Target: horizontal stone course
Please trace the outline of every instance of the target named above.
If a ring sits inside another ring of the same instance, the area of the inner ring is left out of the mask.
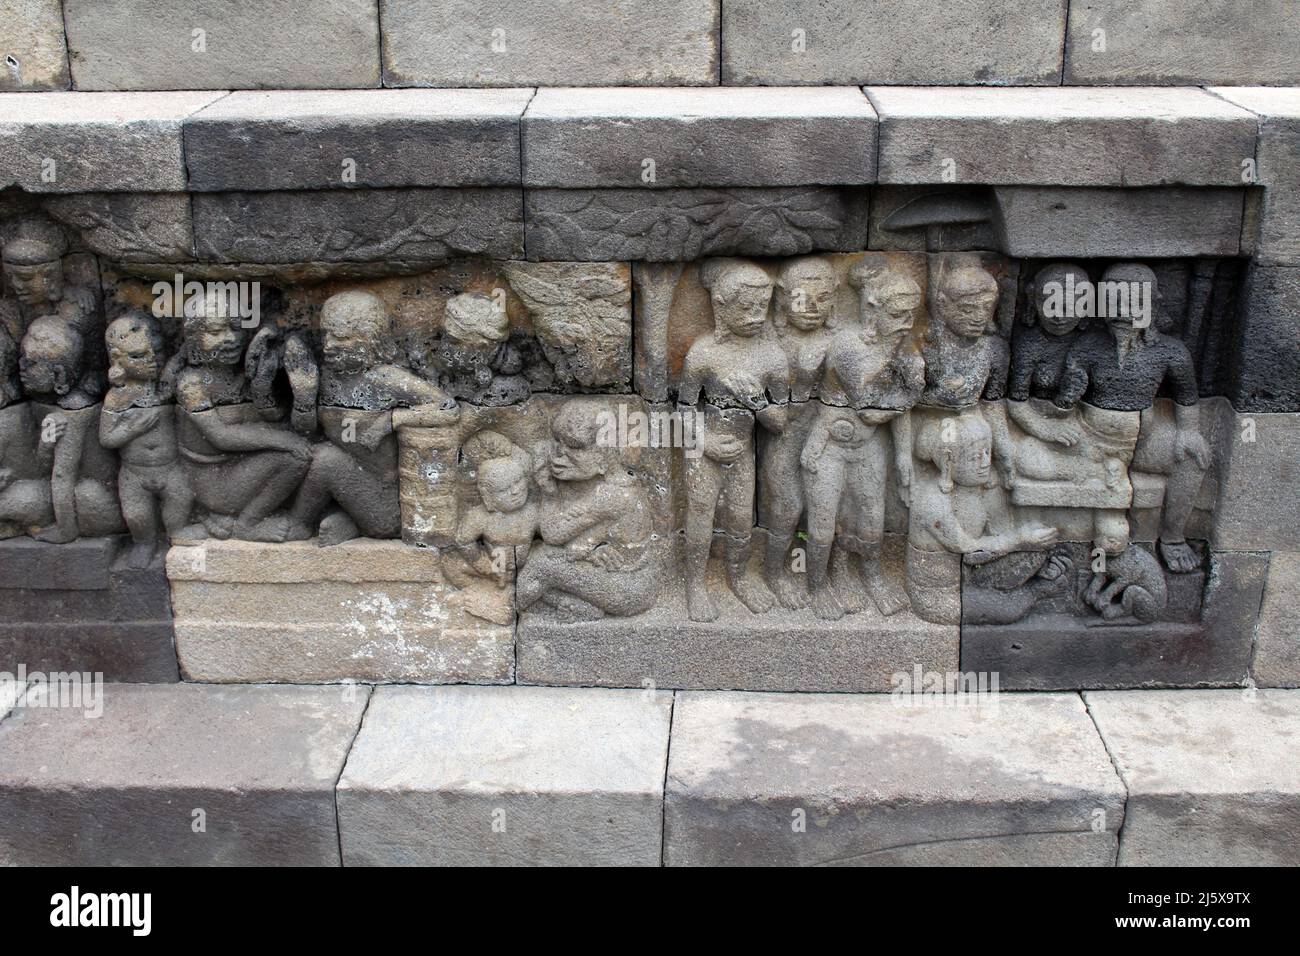
[[[63,0],[74,84],[82,90],[124,90],[378,87],[380,83],[378,0],[241,0],[237,3],[211,3],[206,0]]]
[[[659,865],[661,849],[663,785],[673,697],[666,693],[588,689],[455,687],[428,688],[378,688],[339,783],[338,798],[344,865]]]
[[[0,0],[0,23],[4,23],[4,35],[0,47],[0,91],[43,91],[68,89],[70,82],[61,0]]]
[[[718,82],[718,0],[619,0],[611,5],[578,2],[538,3],[533,0],[379,0],[383,37],[384,85],[448,87],[501,86],[647,86],[712,85]]]
[[[965,705],[905,696],[851,696],[681,692],[676,702],[665,806],[665,862],[669,865],[851,865],[855,864],[1040,865],[1113,865],[1124,810],[1124,791],[1079,697],[1070,694],[999,695]]]
[[[1119,865],[1196,866],[1295,865],[1300,861],[1300,764],[1294,758],[1295,729],[1300,721],[1300,692],[1276,690],[1086,692],[1086,703],[1129,794],[1119,853]]]
[[[334,787],[365,708],[368,688],[258,687],[224,688],[191,684],[151,685],[119,684],[104,687],[101,716],[88,718],[81,708],[43,706],[31,697],[0,725],[0,865],[339,865]]]
[[[110,93],[53,92],[49,93],[0,93],[0,188],[16,185],[28,191],[47,193],[92,192],[159,192],[184,191],[186,187],[181,121],[216,100],[221,94],[206,92]]]
[[[848,185],[870,183],[875,179],[876,117],[870,103],[857,87],[832,88],[682,89],[540,89],[524,115],[523,175],[526,187],[630,187]]]
[[[332,189],[357,187],[511,185],[520,182],[519,119],[533,92],[526,89],[499,90],[387,90],[236,92],[199,112],[184,127],[191,191],[306,189]]]
[[[870,86],[866,91],[880,117],[879,182],[898,184],[947,182],[1062,186],[1242,185],[1242,161],[1255,155],[1255,121],[1249,113],[1201,90],[1180,88],[1097,89],[1007,89]]]

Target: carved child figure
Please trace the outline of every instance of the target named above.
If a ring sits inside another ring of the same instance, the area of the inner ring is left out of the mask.
[[[764,613],[772,608],[775,598],[763,583],[746,577],[752,529],[755,487],[754,420],[776,434],[784,430],[789,392],[789,371],[785,353],[772,337],[764,334],[774,283],[758,265],[738,260],[711,260],[701,268],[701,282],[710,293],[716,329],[697,338],[686,354],[678,399],[684,415],[702,416],[701,456],[685,459],[687,499],[686,536],[686,585],[689,616],[695,621],[714,621],[720,612],[704,581],[716,518],[725,536],[725,566],[728,585],[739,600],[753,613]]]
[[[110,388],[100,417],[99,440],[103,447],[116,450],[119,456],[118,495],[125,520],[135,544],[127,561],[131,567],[146,568],[155,556],[161,538],[157,513],[161,511],[162,525],[169,534],[177,534],[189,520],[194,498],[187,473],[179,464],[172,395],[158,384],[163,368],[163,338],[157,322],[147,314],[136,312],[119,317],[110,324],[105,335],[110,364],[109,375]]]
[[[529,384],[523,376],[523,357],[509,341],[508,318],[505,309],[493,297],[483,293],[461,293],[446,302],[444,330],[433,357],[441,385],[453,398],[471,400],[478,404],[498,406],[524,401],[530,394]]]
[[[466,443],[462,453],[469,457],[483,457],[477,467],[477,489],[482,503],[470,508],[457,524],[456,543],[467,564],[481,575],[495,577],[499,587],[510,581],[511,557],[522,566],[529,547],[540,528],[540,510],[538,502],[530,497],[530,476],[533,470],[532,456],[495,432],[479,432]]]

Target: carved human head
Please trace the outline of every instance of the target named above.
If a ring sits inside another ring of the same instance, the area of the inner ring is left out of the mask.
[[[242,362],[247,331],[242,326],[238,317],[227,315],[224,310],[200,308],[195,310],[186,310],[184,320],[186,343],[191,364],[198,366],[235,366]]]
[[[20,236],[6,243],[0,251],[4,274],[21,304],[31,307],[58,302],[62,298],[64,281],[62,258],[64,252],[63,243],[52,238]]]
[[[34,396],[65,396],[79,384],[82,371],[83,337],[57,316],[44,316],[33,321],[22,339],[19,367],[22,384],[27,393]]]
[[[505,309],[492,296],[479,292],[460,293],[446,301],[444,333],[457,344],[471,347],[482,348],[496,346],[508,339],[508,316]]]
[[[914,443],[915,455],[922,460],[930,462],[938,469],[940,490],[948,494],[955,486],[974,487],[987,487],[991,481],[992,431],[981,413],[973,412],[928,421],[918,432]]]
[[[567,402],[557,413],[552,422],[552,432],[555,442],[550,465],[552,475],[560,481],[585,481],[606,473],[610,462],[609,451],[598,444],[600,421],[599,411],[594,405],[575,400]]]
[[[330,296],[323,305],[320,319],[323,338],[322,353],[325,366],[332,371],[344,374],[354,374],[381,362],[392,336],[392,321],[383,303],[375,294],[359,290],[350,290]]]
[[[490,511],[500,513],[512,513],[519,510],[527,503],[529,490],[528,478],[523,462],[516,458],[504,457],[485,460],[478,468],[477,488],[485,506]]]
[[[836,273],[829,260],[820,256],[804,256],[787,261],[780,270],[775,281],[777,307],[790,326],[799,331],[807,332],[826,326],[834,313],[836,288],[838,284]]]
[[[864,334],[871,337],[889,337],[908,331],[913,327],[917,310],[921,304],[922,296],[919,285],[909,276],[878,261],[863,259],[854,265],[849,272],[849,283],[859,293],[859,310]]]
[[[1075,289],[1083,289],[1090,286],[1091,281],[1087,272],[1082,266],[1067,262],[1055,262],[1042,267],[1035,276],[1029,290],[1032,316],[1048,334],[1055,336],[1067,335],[1077,329],[1082,317],[1073,306],[1071,298]]]
[[[1107,324],[1114,333],[1126,332],[1136,327],[1144,329],[1150,326],[1162,297],[1159,291],[1156,275],[1152,269],[1140,263],[1118,263],[1106,268],[1102,278],[1103,292],[1099,292],[1099,296],[1114,296],[1109,305],[1106,315]],[[1115,304],[1119,305],[1119,309],[1112,309]]]
[[[749,338],[760,333],[765,325],[773,291],[773,282],[766,272],[754,263],[736,259],[714,259],[706,262],[700,269],[701,283],[709,290],[715,319],[715,334],[720,340],[732,335]]]
[[[977,265],[963,264],[950,269],[941,280],[936,295],[936,312],[943,324],[954,334],[963,338],[976,338],[993,327],[999,293],[997,281],[988,271]]]
[[[131,382],[155,381],[161,372],[165,345],[161,329],[157,321],[149,314],[136,309],[121,316],[110,323],[105,332],[105,339],[110,365],[107,380],[115,387]]]

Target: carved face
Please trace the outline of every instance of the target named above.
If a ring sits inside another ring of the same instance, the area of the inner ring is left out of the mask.
[[[1077,290],[1089,288],[1091,284],[1088,274],[1080,268],[1067,266],[1049,267],[1046,275],[1040,273],[1039,283],[1033,306],[1041,326],[1046,333],[1053,336],[1068,335],[1079,326],[1081,316],[1067,299]]]
[[[187,325],[191,361],[198,366],[235,366],[242,360],[244,348],[244,333],[232,323],[230,318],[217,315],[201,315],[193,318]]]
[[[761,331],[765,323],[773,289],[771,285],[750,285],[746,284],[716,291],[712,298],[716,320],[731,334],[744,338],[753,337]]]
[[[28,335],[24,338],[19,363],[20,376],[24,389],[31,395],[67,395],[76,379],[73,366],[75,357],[66,354],[56,343]]]
[[[870,297],[864,296],[861,302],[861,312],[864,329],[874,329],[879,336],[888,337],[908,331],[913,327],[916,313],[921,301],[919,289],[914,292],[900,289],[885,294],[878,303],[872,304]]]
[[[959,445],[954,456],[952,476],[956,484],[969,487],[980,487],[988,484],[991,470],[991,441],[988,432],[969,435]]]
[[[372,345],[368,337],[357,330],[345,328],[326,328],[323,344],[323,357],[326,367],[332,371],[342,374],[353,374],[363,371],[375,362]]]
[[[945,326],[956,335],[965,338],[975,338],[983,334],[993,322],[998,297],[995,291],[957,292],[941,291],[936,298],[939,317]]]
[[[485,505],[490,511],[501,513],[511,513],[517,511],[527,503],[529,487],[528,480],[523,468],[516,462],[509,459],[485,462],[480,469],[478,489]]]
[[[835,301],[835,281],[833,276],[810,275],[798,277],[792,284],[778,286],[777,297],[777,306],[786,317],[789,325],[799,331],[809,332],[825,326],[833,314]]]
[[[142,327],[124,329],[111,328],[107,337],[108,354],[111,365],[108,374],[109,382],[114,385],[121,385],[128,381],[150,381],[156,378],[161,370],[161,364],[153,346],[148,330]]]
[[[58,261],[35,264],[4,263],[4,274],[14,290],[16,296],[23,305],[31,307],[60,301],[63,290],[63,275],[62,264]]]

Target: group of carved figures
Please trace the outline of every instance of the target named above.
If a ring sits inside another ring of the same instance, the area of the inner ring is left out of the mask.
[[[1043,308],[1047,284],[1089,277],[1077,264],[1048,264],[1033,278],[1026,315],[1009,341],[996,330],[999,283],[976,259],[956,260],[936,280],[929,303],[915,279],[883,258],[860,258],[843,277],[829,258],[809,256],[768,267],[741,259],[711,260],[699,270],[711,303],[713,329],[690,344],[681,367],[676,408],[699,422],[698,447],[682,457],[685,590],[690,618],[708,622],[720,614],[706,574],[715,538],[720,538],[727,586],[750,612],[806,608],[831,621],[873,605],[886,617],[910,607],[927,620],[954,622],[962,604],[968,620],[1013,621],[1058,587],[1071,564],[1058,549],[1060,509],[1089,515],[1092,543],[1109,557],[1083,597],[1103,620],[1150,622],[1164,605],[1164,574],[1155,556],[1129,542],[1130,468],[1163,478],[1164,498],[1158,554],[1171,574],[1200,567],[1184,529],[1211,457],[1200,430],[1192,359],[1181,341],[1120,315],[1090,325]],[[529,394],[501,312],[488,296],[466,293],[449,300],[434,375],[401,359],[388,309],[378,296],[356,289],[329,296],[320,309],[318,339],[267,325],[253,330],[219,309],[186,310],[180,344],[169,356],[167,328],[146,309],[127,309],[105,324],[97,290],[66,281],[57,241],[17,238],[3,245],[4,275],[15,298],[0,300],[0,538],[26,534],[47,543],[130,531],[135,566],[148,564],[168,536],[335,543],[359,536],[389,538],[402,534],[397,437],[403,427],[454,427],[467,391],[517,403]],[[600,398],[560,403],[546,439],[525,450],[489,428],[465,438],[459,454],[472,464],[478,503],[461,510],[449,552],[448,577],[514,579],[518,606],[576,619],[640,614],[656,604],[677,551],[655,519],[645,476],[599,439]],[[881,553],[891,492],[909,509],[906,571],[902,587],[885,572]],[[1022,587],[957,594],[962,568],[1016,561]],[[761,574],[749,571],[757,495],[765,543]],[[859,305],[852,321],[835,320],[836,300],[846,280]],[[1156,283],[1146,266],[1112,265],[1106,278]],[[1158,415],[1154,399],[1163,387],[1174,399],[1174,417]]]

